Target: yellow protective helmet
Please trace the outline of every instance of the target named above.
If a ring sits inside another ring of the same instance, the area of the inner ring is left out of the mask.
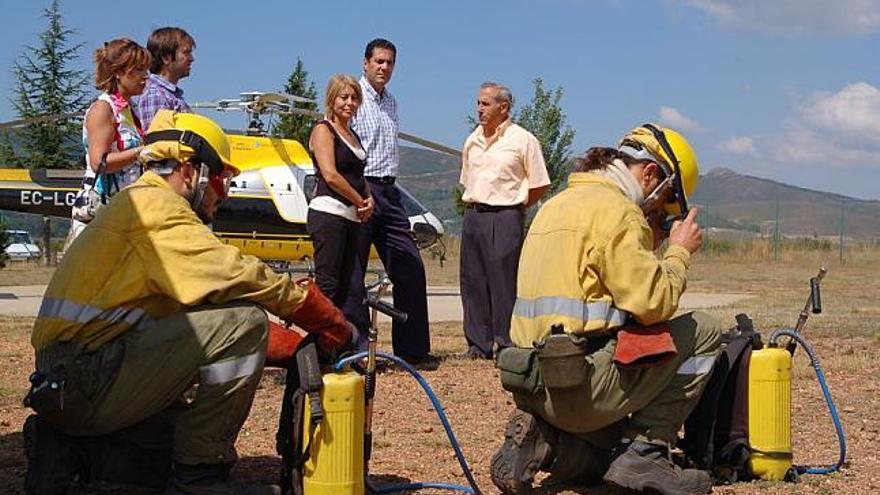
[[[233,177],[241,172],[230,160],[230,146],[226,134],[214,121],[202,115],[191,113],[179,113],[165,109],[157,111],[152,121],[146,137],[145,149],[140,153],[139,160],[147,167],[170,159],[179,162],[195,159],[207,166],[212,174],[218,175],[225,171],[230,172]]]
[[[686,139],[679,133],[672,129],[649,123],[636,128],[630,131],[624,136],[619,145],[621,150],[637,158],[650,159],[661,166],[666,174],[673,182],[673,189],[676,195],[683,194],[685,205],[696,189],[699,179],[699,166],[696,154]],[[674,216],[682,214],[679,200],[665,206],[666,211]]]

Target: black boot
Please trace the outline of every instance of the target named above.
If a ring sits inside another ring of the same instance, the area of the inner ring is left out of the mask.
[[[538,471],[547,467],[553,460],[552,448],[545,435],[549,425],[541,425],[541,421],[528,413],[518,410],[510,418],[505,434],[505,440],[498,452],[492,458],[490,475],[493,482],[504,495],[524,495],[532,493],[532,482],[535,475]]]
[[[163,495],[281,495],[281,489],[276,485],[267,485],[245,484],[232,477],[230,471],[231,465],[222,463],[214,464],[184,465],[176,463],[173,468],[169,485]]]
[[[90,470],[90,479],[118,483],[161,489],[167,486],[172,465],[171,460],[173,436],[173,429],[171,423],[165,423],[154,417],[117,432],[87,439],[84,444],[87,448]]]
[[[41,416],[31,415],[26,419],[23,429],[24,449],[27,461],[27,469],[25,477],[25,494],[30,495],[58,495],[67,493],[68,489],[76,485],[83,485],[87,480],[86,453],[79,440],[54,428]]]
[[[556,435],[553,447],[555,453],[553,463],[546,469],[552,476],[547,481],[558,485],[569,486],[587,486],[601,484],[604,474],[607,470],[611,461],[611,454],[609,450],[600,448],[568,432],[558,431]]]
[[[628,448],[614,460],[605,475],[604,480],[622,487],[640,491],[650,487],[664,495],[692,495],[709,493],[712,488],[712,481],[708,472],[695,469],[682,469],[673,463],[665,446],[648,444],[640,441],[632,441]]]

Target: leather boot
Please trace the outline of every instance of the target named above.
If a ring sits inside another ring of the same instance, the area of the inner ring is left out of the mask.
[[[194,465],[174,464],[169,485],[163,495],[281,495],[281,489],[276,485],[267,485],[245,484],[230,476],[231,465],[219,463]]]
[[[622,487],[640,491],[650,487],[664,495],[689,495],[710,493],[712,486],[712,481],[708,472],[695,469],[682,469],[673,463],[666,446],[649,444],[641,441],[632,441],[628,448],[614,460],[605,475],[604,480]]]
[[[536,473],[540,470],[546,468],[553,460],[552,448],[545,435],[545,428],[540,424],[541,420],[526,412],[518,410],[511,416],[506,429],[504,443],[492,459],[490,471],[492,481],[504,495],[526,495],[532,493],[532,482]]]
[[[555,436],[556,441],[553,446],[555,454],[552,464],[546,469],[551,475],[548,481],[565,486],[587,486],[601,484],[603,475],[606,471],[611,461],[610,451],[598,447],[572,434],[559,430]]]

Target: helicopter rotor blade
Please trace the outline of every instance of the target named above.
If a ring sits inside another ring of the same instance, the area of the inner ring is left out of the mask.
[[[410,133],[399,131],[397,136],[401,139],[419,145],[423,147],[455,157],[461,157],[461,150],[444,145]],[[317,111],[296,108],[292,108],[284,113],[301,115],[318,118],[323,117],[323,114]]]
[[[43,115],[35,117],[19,119],[0,123],[0,129],[12,128],[25,126],[33,124],[71,118],[78,118],[83,116],[84,112],[74,112],[58,114]]]
[[[241,94],[241,99],[220,100],[203,104],[197,103],[190,106],[194,108],[210,108],[221,111],[228,110],[240,110],[258,113],[275,113],[283,115],[300,115],[315,118],[322,118],[323,114],[319,111],[295,107],[292,103],[317,103],[315,100],[285,93],[275,92],[247,92]],[[398,138],[416,144],[429,149],[455,157],[461,157],[461,151],[455,148],[450,147],[410,133],[398,132]],[[221,103],[231,105],[225,108]]]
[[[313,99],[303,97],[286,93],[274,93],[284,97],[292,101],[299,103],[317,103],[317,101]]]

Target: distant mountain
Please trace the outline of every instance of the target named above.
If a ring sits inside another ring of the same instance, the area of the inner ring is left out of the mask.
[[[739,174],[726,168],[716,168],[701,177],[699,186],[691,202],[702,208],[703,214],[700,222],[715,227],[769,233],[773,232],[775,222],[777,197],[779,201],[780,232],[787,235],[812,236],[839,236],[841,221],[841,204],[844,205],[844,235],[854,238],[880,238],[880,201],[856,199],[838,194],[807,189],[753,176]],[[459,182],[460,159],[432,151],[409,147],[401,147],[400,182],[430,210],[435,213],[454,233],[460,229],[460,218],[454,211],[452,192]]]
[[[780,231],[785,234],[807,236],[831,236],[840,234],[842,206],[844,235],[856,238],[880,238],[880,201],[856,199],[838,194],[807,189],[753,176],[739,174],[729,169],[717,168],[702,176],[692,202],[704,207],[712,217],[722,218],[733,225],[738,225],[747,230],[759,230],[767,233],[772,232],[775,223],[777,199],[779,203]]]

